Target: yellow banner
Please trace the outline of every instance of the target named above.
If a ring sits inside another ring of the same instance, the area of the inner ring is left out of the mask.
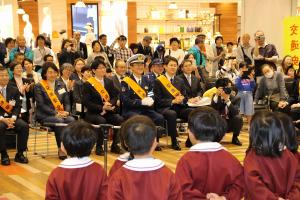
[[[103,85],[93,77],[87,80],[87,82],[88,82],[93,86],[103,99],[105,102],[109,102],[110,98],[109,94]]]
[[[54,91],[50,88],[47,81],[45,80],[41,80],[40,82],[41,86],[45,89],[47,95],[50,99],[56,111],[64,111],[64,109],[63,105],[62,105]]]
[[[168,79],[163,75],[162,75],[157,78],[163,85],[174,98],[176,98],[176,97],[181,95],[180,91],[175,87],[174,87]]]
[[[127,83],[130,88],[142,99],[144,99],[146,97],[146,93],[134,80],[129,77],[126,77],[122,80]]]
[[[290,55],[292,58],[293,63],[295,68],[298,68],[299,66],[300,52],[300,16],[297,16],[293,17],[288,17],[284,19],[284,55]]]
[[[4,97],[0,94],[0,106],[8,113],[10,113],[12,111],[13,107],[6,101]]]

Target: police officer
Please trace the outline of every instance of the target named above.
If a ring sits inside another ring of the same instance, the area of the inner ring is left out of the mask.
[[[160,114],[154,110],[154,103],[153,88],[151,84],[150,79],[145,75],[143,75],[144,71],[144,62],[145,56],[141,54],[136,54],[128,59],[127,63],[130,68],[131,72],[132,72],[130,76],[124,78],[121,84],[121,92],[122,110],[124,118],[129,118],[135,115],[145,115],[151,118],[157,126],[164,127],[164,118],[162,114]],[[161,149],[158,145],[156,149],[159,152]],[[159,138],[157,136],[157,141]]]

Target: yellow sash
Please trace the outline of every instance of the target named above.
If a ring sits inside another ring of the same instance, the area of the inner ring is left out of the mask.
[[[62,105],[54,91],[50,88],[47,81],[45,80],[41,80],[40,82],[42,87],[45,89],[47,95],[50,99],[56,111],[64,111],[64,109],[63,105]]]
[[[127,83],[131,89],[133,89],[134,92],[142,99],[144,99],[147,95],[145,91],[133,80],[129,77],[126,77],[122,80]]]
[[[110,97],[109,94],[102,84],[93,77],[87,80],[87,82],[88,82],[93,86],[103,99],[105,102],[109,102],[110,101]]]
[[[10,113],[12,111],[13,107],[13,106],[10,105],[0,93],[0,106],[8,113]]]
[[[172,84],[166,77],[167,76],[162,75],[157,78],[168,91],[175,99],[176,97],[181,95],[180,91],[175,87]]]

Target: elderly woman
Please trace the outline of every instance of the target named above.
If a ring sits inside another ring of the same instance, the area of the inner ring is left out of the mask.
[[[69,123],[75,120],[70,116],[71,108],[70,99],[68,93],[65,88],[65,87],[61,82],[57,81],[58,69],[55,64],[50,62],[43,63],[42,72],[42,79],[40,83],[36,84],[34,90],[34,94],[36,102],[36,118],[38,122],[45,123]],[[60,159],[65,159],[66,156],[61,149],[61,137],[62,127],[53,126],[55,134],[56,140],[58,148],[58,155]]]
[[[275,72],[273,68],[270,65],[266,64],[262,66],[262,72],[264,76],[261,79],[258,83],[258,87],[255,94],[254,102],[256,103],[261,99],[267,96],[270,100],[270,107],[272,110],[285,112],[289,112],[288,94],[286,89],[283,75],[279,72]]]

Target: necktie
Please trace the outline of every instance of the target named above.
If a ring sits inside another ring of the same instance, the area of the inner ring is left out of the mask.
[[[189,85],[191,86],[191,75],[188,75],[187,77]]]
[[[173,85],[173,78],[171,78],[170,81]]]
[[[138,84],[141,85],[141,80],[140,81],[139,79]]]

